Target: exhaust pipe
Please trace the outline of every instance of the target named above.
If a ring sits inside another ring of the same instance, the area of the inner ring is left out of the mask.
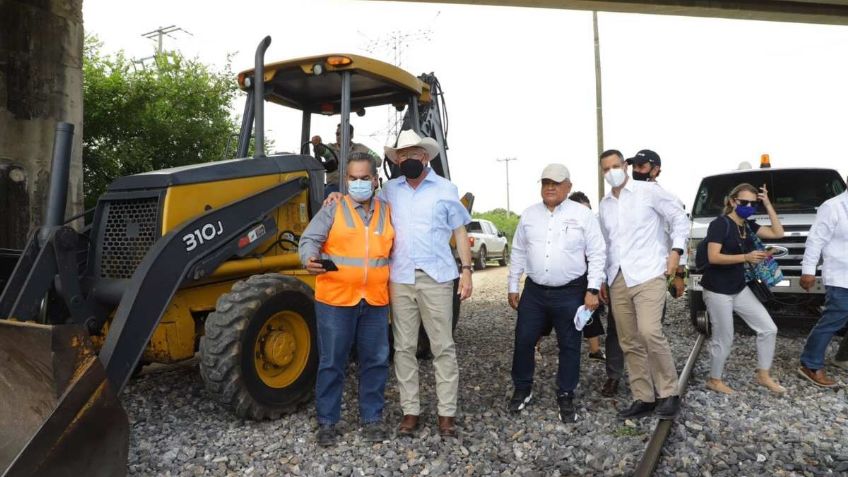
[[[259,44],[256,50],[255,57],[255,64],[253,80],[254,98],[254,112],[255,118],[254,122],[255,146],[254,158],[265,158],[264,145],[264,57],[265,52],[271,43],[271,36],[266,36]]]
[[[65,219],[73,136],[75,128],[73,124],[65,122],[58,122],[55,129],[48,198],[43,226],[39,233],[40,242],[43,246],[52,229],[64,225]]]

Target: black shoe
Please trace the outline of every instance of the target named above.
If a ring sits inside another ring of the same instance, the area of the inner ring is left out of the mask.
[[[364,441],[369,442],[375,443],[380,442],[387,440],[387,434],[382,423],[380,422],[372,422],[366,423],[363,427],[362,435]]]
[[[618,411],[618,417],[622,419],[635,418],[640,418],[651,414],[657,406],[657,402],[643,402],[639,400],[635,400],[629,408]]]
[[[529,404],[532,399],[532,389],[516,389],[509,403],[509,411],[513,413],[517,413],[524,409],[528,403]]]
[[[606,359],[604,352],[600,350],[597,351],[588,353],[588,358],[590,359],[600,361],[605,361]]]
[[[318,430],[316,434],[316,439],[319,446],[324,447],[334,446],[337,441],[337,434],[334,425],[330,424],[319,424]]]
[[[660,403],[656,406],[655,413],[659,419],[667,420],[671,420],[675,418],[679,412],[680,408],[680,396],[670,396],[670,397],[659,399]]]
[[[575,394],[568,392],[560,394],[557,398],[557,402],[559,407],[559,418],[564,423],[572,423],[576,421],[575,406],[573,400]]]

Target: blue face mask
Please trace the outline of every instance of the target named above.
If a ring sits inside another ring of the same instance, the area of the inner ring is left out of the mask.
[[[756,206],[750,206],[736,205],[735,210],[736,214],[743,219],[746,219],[752,215],[756,212]]]
[[[368,180],[359,180],[348,181],[348,191],[352,199],[358,202],[364,202],[368,200],[372,197],[373,193],[372,181]]]

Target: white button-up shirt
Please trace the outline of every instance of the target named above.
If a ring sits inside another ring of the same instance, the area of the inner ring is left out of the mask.
[[[606,270],[608,283],[611,285],[620,270],[628,287],[635,286],[662,275],[667,269],[667,259],[670,251],[666,235],[665,223],[670,225],[671,248],[685,249],[690,227],[689,222],[679,200],[656,184],[628,179],[617,198],[610,192],[600,202],[600,222],[607,248]]]
[[[522,213],[512,244],[508,282],[508,293],[517,293],[519,289],[519,280],[524,272],[535,283],[547,286],[562,286],[587,273],[588,267],[588,288],[599,288],[603,280],[605,253],[604,241],[597,219],[589,208],[571,200],[565,200],[551,212],[542,202],[528,208]]]
[[[823,253],[822,278],[826,286],[833,286],[843,288],[848,288],[848,190],[839,195],[824,202],[818,209],[815,222],[811,228],[805,246],[805,251],[802,263],[802,274],[815,275],[816,267]]]

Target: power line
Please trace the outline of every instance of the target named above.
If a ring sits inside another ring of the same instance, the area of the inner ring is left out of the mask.
[[[163,45],[163,38],[167,37],[174,39],[176,38],[171,34],[178,32],[182,32],[190,36],[194,35],[186,30],[175,25],[169,25],[171,26],[161,27],[141,35],[142,37],[156,41],[156,49],[153,55],[132,60],[133,65],[139,64],[143,69],[145,66],[145,61],[152,60],[158,55],[162,54],[164,50]]]
[[[142,37],[150,39],[156,39],[157,45],[156,54],[161,54],[163,51],[163,37],[167,36],[170,38],[176,38],[170,34],[182,31],[190,36],[194,36],[188,31],[175,25],[171,25],[166,27],[161,27],[141,35]]]

